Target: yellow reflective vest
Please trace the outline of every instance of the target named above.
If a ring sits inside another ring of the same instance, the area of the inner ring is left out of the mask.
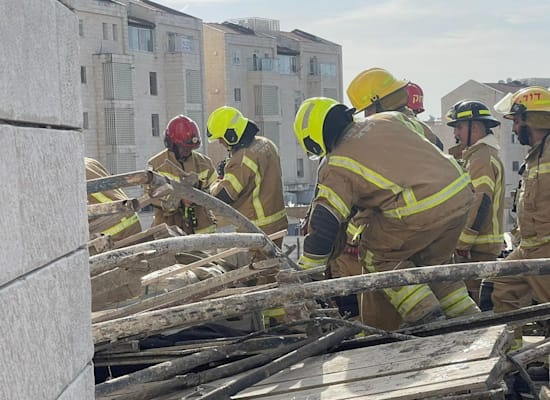
[[[256,136],[249,146],[235,150],[225,165],[225,171],[223,179],[219,180],[212,185],[211,194],[216,196],[223,188],[232,200],[231,205],[249,219],[266,233],[270,234],[287,228],[288,226],[283,194],[282,171],[278,151],[274,143],[265,137]]]
[[[497,139],[490,133],[478,141],[470,147],[463,151],[464,166],[472,181],[474,188],[474,201],[468,215],[466,226],[460,237],[457,247],[458,249],[484,253],[498,256],[502,251],[504,240],[503,233],[504,191],[504,167],[498,155],[499,147]],[[490,205],[484,221],[478,230],[473,228],[484,196],[490,198]]]
[[[204,154],[194,151],[191,154],[186,160],[178,160],[173,152],[165,149],[148,160],[148,167],[154,171],[171,179],[179,182],[182,176],[182,172],[194,172],[198,174],[199,178],[198,188],[202,190],[207,191],[216,178],[216,171],[210,158]],[[187,234],[198,233],[211,233],[215,231],[215,225],[211,215],[208,210],[201,206],[186,207],[182,206],[174,209],[162,209],[162,202],[153,202],[154,212],[153,226],[165,223],[170,226],[175,225],[183,229]],[[196,226],[193,226],[193,217],[196,218]]]

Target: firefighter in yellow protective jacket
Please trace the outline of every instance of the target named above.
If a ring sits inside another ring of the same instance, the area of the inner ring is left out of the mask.
[[[442,151],[443,145],[441,141],[426,124],[417,119],[416,115],[423,112],[423,93],[421,88],[416,84],[402,80],[398,80],[386,70],[381,68],[370,68],[358,74],[349,85],[347,92],[353,106],[359,112],[364,111],[365,116],[385,111],[398,111],[408,116],[418,132]],[[401,318],[382,291],[378,290],[361,293],[360,300],[362,321],[364,324],[387,330],[396,330],[401,323]],[[360,254],[359,259],[364,258],[365,254]]]
[[[408,106],[410,105],[419,111],[419,93],[423,98],[423,93],[418,85],[413,84],[405,80],[398,80],[390,73],[386,70],[381,68],[370,68],[359,73],[351,82],[347,89],[347,93],[350,100],[357,113],[362,112],[367,116],[380,112],[389,111],[399,111],[410,117],[411,123],[416,125],[415,130],[441,150],[443,150],[443,144],[439,138],[433,132],[429,126],[416,118],[417,114]]]
[[[457,262],[494,261],[502,253],[504,240],[503,231],[504,196],[504,167],[499,155],[500,146],[491,129],[499,126],[500,122],[492,116],[486,105],[478,101],[463,100],[456,103],[447,114],[447,125],[454,128],[454,135],[465,148],[462,153],[462,163],[465,169],[469,174],[473,184],[475,193],[473,206],[470,210],[466,224],[457,244],[455,253]],[[472,297],[479,305],[479,293],[481,281],[476,279],[465,282]]]
[[[313,202],[308,234],[304,240],[304,252],[299,262],[303,269],[325,265],[334,245],[339,226],[348,222],[355,212],[370,212],[368,225],[361,239],[361,251],[366,254],[363,266],[368,272],[384,271],[411,267],[443,264],[449,261],[458,238],[464,226],[473,195],[470,179],[455,161],[441,152],[418,131],[418,126],[401,112],[382,112],[371,115],[363,122],[353,122],[353,110],[329,98],[312,98],[302,102],[295,119],[294,128],[298,140],[305,152],[315,157],[326,156],[326,161],[319,172],[318,193]],[[422,284],[384,289],[385,294],[407,325],[480,312],[475,302],[469,297],[464,282]],[[438,174],[426,174],[427,169]]]
[[[517,218],[520,240],[519,245],[505,260],[550,258],[550,91],[542,87],[530,86],[507,96],[494,106],[496,110],[503,113],[505,118],[513,120],[513,130],[522,145],[531,146],[520,170],[522,180],[517,197]],[[540,303],[550,302],[550,275],[519,276],[492,278],[492,300],[495,312],[511,311],[530,304],[533,298]],[[521,347],[521,330],[516,330],[516,348]],[[483,290],[490,290],[490,286],[484,286]]]
[[[223,106],[217,109],[209,116],[207,123],[209,141],[217,140],[228,149],[230,156],[226,162],[223,171],[219,171],[220,178],[211,186],[211,194],[225,202],[243,214],[268,235],[288,228],[287,216],[284,203],[281,165],[277,148],[274,143],[265,137],[257,136],[259,130],[256,124],[244,117],[240,111],[232,107]],[[282,238],[274,242],[281,246]]]
[[[113,242],[115,242],[142,231],[141,224],[137,213],[135,213],[130,216],[123,218],[116,224],[101,232],[104,235],[110,235]],[[116,189],[103,192],[92,193],[87,196],[88,204],[110,203],[111,202],[121,200],[128,200],[128,196],[120,189]],[[111,175],[103,165],[98,161],[92,158],[85,157],[86,179],[89,180],[98,178],[107,177]]]
[[[166,148],[148,160],[148,168],[176,181],[180,181],[184,174],[190,172],[197,173],[199,178],[198,189],[207,191],[216,178],[216,172],[211,159],[207,156],[196,151],[201,145],[199,129],[195,121],[184,115],[178,115],[169,121],[164,133],[164,141]],[[153,226],[165,223],[170,226],[175,225],[179,227],[187,234],[211,233],[215,231],[215,224],[213,216],[209,210],[186,200],[169,196],[153,203],[154,211]]]

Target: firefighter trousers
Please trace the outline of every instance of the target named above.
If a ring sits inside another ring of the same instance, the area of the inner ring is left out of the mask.
[[[534,299],[540,303],[550,302],[550,275],[515,276],[491,278],[485,280],[493,283],[493,289],[491,297],[493,304],[493,310],[497,313],[516,310],[522,307],[531,305]],[[550,243],[534,248],[524,249],[521,245],[512,252],[505,260],[529,259],[546,258],[550,257]],[[514,350],[520,348],[522,344],[522,328],[517,328],[514,332],[515,343],[512,349]]]
[[[357,295],[360,319],[363,324],[380,329],[391,331],[398,329],[401,323],[401,317],[382,290],[376,290],[361,293]],[[328,264],[333,278],[357,275],[364,273],[357,255],[352,254],[342,253]]]
[[[376,254],[367,248],[364,265],[368,272],[375,272],[409,268],[417,266],[444,265],[449,262],[466,219],[466,215],[461,215],[446,223],[428,230],[422,230],[407,232],[397,232],[401,243],[400,248],[380,254]],[[383,290],[390,302],[401,316],[404,323],[408,325],[428,322],[431,320],[468,315],[480,312],[478,307],[468,294],[467,289],[463,281],[452,281],[450,282],[437,282],[400,287],[388,288]]]

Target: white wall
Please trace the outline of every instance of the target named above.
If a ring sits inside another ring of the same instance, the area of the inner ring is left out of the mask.
[[[34,400],[67,399],[89,400],[94,398],[92,358],[93,348],[91,333],[91,301],[88,258],[83,136],[79,129],[82,115],[79,88],[80,83],[77,39],[78,19],[62,2],[55,0],[28,0],[23,2],[9,1],[0,2],[0,14],[3,22],[0,26],[0,72],[0,155],[0,180],[3,184],[0,198],[0,399]]]

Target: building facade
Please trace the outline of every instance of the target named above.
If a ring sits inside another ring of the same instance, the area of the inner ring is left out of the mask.
[[[204,25],[205,84],[207,109],[208,113],[223,105],[236,107],[248,118],[256,122],[260,129],[260,134],[270,138],[279,147],[282,166],[285,195],[288,204],[300,204],[309,203],[313,195],[318,163],[308,160],[297,142],[293,130],[294,117],[302,101],[312,96],[327,96],[341,101],[343,97],[342,70],[342,51],[339,45],[297,29],[290,32],[279,31],[279,21],[259,18],[250,18],[221,23],[208,23]],[[211,144],[208,150],[215,162],[225,157],[225,150],[217,144]]]
[[[199,19],[146,0],[73,0],[72,4],[79,19],[80,71],[83,112],[83,127],[86,155],[100,160],[114,174],[143,169],[148,158],[163,148],[163,131],[168,121],[177,114],[186,114],[197,122],[204,137],[205,107],[204,109],[202,23]]]

